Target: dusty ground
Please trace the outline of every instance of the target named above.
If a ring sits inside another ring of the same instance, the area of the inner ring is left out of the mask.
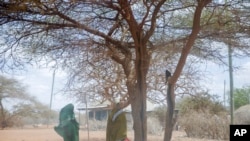
[[[52,129],[54,128],[49,128],[43,127],[45,128],[37,128],[17,129],[12,129],[0,130],[0,141],[63,141],[63,139]],[[197,139],[191,138],[187,138],[185,133],[183,132],[178,131],[174,131],[172,141],[217,141],[215,140]],[[89,134],[89,141],[105,141],[105,132],[103,131],[90,131]],[[159,135],[148,135],[148,141],[163,141],[163,136]],[[88,141],[88,132],[83,130],[80,130],[80,141]],[[128,135],[131,140],[132,141],[133,139],[133,133],[129,131]]]

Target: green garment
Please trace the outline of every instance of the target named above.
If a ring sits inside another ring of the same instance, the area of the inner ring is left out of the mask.
[[[64,141],[79,141],[79,125],[75,118],[74,112],[74,108],[73,104],[69,104],[67,105],[61,109],[59,117],[59,125],[53,128],[61,137],[63,137]]]
[[[112,110],[108,118],[107,124],[106,135],[106,141],[120,141],[124,140],[127,136],[127,122],[125,113],[123,111],[116,108]]]

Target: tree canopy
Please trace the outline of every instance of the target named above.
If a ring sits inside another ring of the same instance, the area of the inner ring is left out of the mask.
[[[36,119],[43,118],[47,118],[52,115],[48,107],[41,103],[34,97],[30,96],[26,91],[25,87],[19,82],[17,80],[0,76],[0,128],[3,129],[7,127],[18,126],[22,126],[23,124],[23,118]]]
[[[167,68],[173,74],[167,79],[168,87],[167,96],[169,118],[166,124],[165,141],[170,140],[172,131],[171,123],[174,106],[176,84],[182,73],[186,63],[190,58],[188,55],[210,60],[223,64],[227,64],[223,58],[227,56],[224,46],[215,46],[211,43],[223,43],[234,47],[239,52],[235,52],[236,55],[249,54],[248,46],[245,42],[249,40],[249,13],[244,12],[239,1],[229,1],[226,3],[217,3],[211,0],[199,0],[195,1],[171,0],[148,1],[144,0],[113,0],[109,1],[103,0],[84,1],[78,0],[70,1],[52,0],[48,1],[26,0],[21,0],[17,1],[0,1],[0,28],[1,38],[0,42],[3,47],[0,52],[1,54],[1,68],[12,65],[21,67],[24,62],[29,62],[34,60],[47,63],[56,62],[56,67],[61,67],[69,70],[75,80],[81,82],[80,87],[88,86],[86,93],[90,91],[91,95],[98,93],[110,101],[120,93],[119,97],[124,99],[131,104],[134,123],[135,141],[143,141],[147,140],[146,129],[147,131],[146,100],[148,92],[149,73],[153,58],[160,52],[166,52],[162,58],[168,59],[176,59],[176,63],[172,67],[166,62],[166,68],[161,68],[163,74]],[[98,89],[93,88],[94,85],[99,86]]]
[[[241,107],[242,106],[246,105],[250,103],[250,87],[244,87],[242,88],[236,88],[233,93],[234,97],[234,108],[237,109]]]

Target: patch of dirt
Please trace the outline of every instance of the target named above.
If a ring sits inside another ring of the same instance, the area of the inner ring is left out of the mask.
[[[12,129],[0,130],[0,140],[3,141],[63,141],[63,139],[55,132],[53,128],[41,127],[39,128],[34,128],[16,129]],[[105,131],[92,131],[88,132],[84,130],[79,130],[80,141],[88,141],[88,137],[89,137],[89,141],[105,141]],[[218,140],[198,139],[192,138],[188,138],[185,133],[185,132],[178,131],[174,131],[172,141],[218,141]],[[152,135],[148,134],[148,141],[163,141],[163,135]],[[133,132],[128,132],[128,136],[131,141],[133,141]]]

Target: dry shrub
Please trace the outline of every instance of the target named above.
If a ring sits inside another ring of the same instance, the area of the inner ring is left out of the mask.
[[[213,139],[228,139],[229,135],[229,119],[228,119],[226,114],[215,115],[211,114],[208,112],[201,112],[199,113],[195,111],[189,111],[191,112],[187,113],[181,117],[180,118],[180,124],[181,126],[185,131],[188,137],[202,138]]]
[[[236,110],[234,113],[235,118],[234,121],[235,124],[250,124],[250,105],[246,105],[244,106],[243,106]]]
[[[105,131],[107,126],[107,120],[101,120],[103,121],[95,120],[89,120],[89,130],[92,131]],[[127,129],[128,131],[133,129],[132,127],[133,125],[131,124],[133,123],[128,121],[127,124]],[[83,129],[86,129],[86,125],[85,128]]]
[[[147,120],[147,129],[149,134],[156,135],[161,135],[163,127],[162,126],[160,123],[160,121],[155,117],[149,117]]]
[[[147,121],[148,122],[147,126],[148,124],[148,133],[154,135],[161,135],[162,131],[162,127],[158,119],[154,117],[149,117]],[[106,120],[101,121],[95,120],[89,120],[89,130],[92,131],[104,131],[106,130],[107,122]],[[127,127],[128,131],[129,131],[133,130],[132,125],[133,127],[132,123],[133,124],[132,122],[127,122]],[[86,126],[85,125],[84,130],[86,130]]]
[[[106,130],[107,122],[107,121],[102,120],[104,121],[94,120],[89,120],[89,130],[92,131],[102,131]]]

